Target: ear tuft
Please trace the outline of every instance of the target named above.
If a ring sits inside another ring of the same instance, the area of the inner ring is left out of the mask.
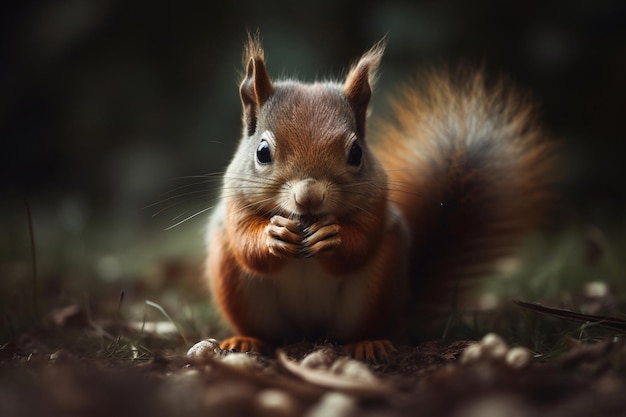
[[[243,106],[243,113],[244,121],[249,137],[256,131],[257,113],[258,109],[266,102],[274,91],[273,85],[265,67],[264,54],[258,34],[254,35],[248,34],[248,41],[245,48],[244,61],[244,65],[246,68],[246,74],[240,86],[240,94]]]
[[[381,40],[367,51],[351,69],[348,74],[344,83],[343,90],[355,113],[357,125],[357,132],[361,137],[364,136],[367,109],[371,96],[372,90],[376,80],[377,72],[385,47],[385,41]]]

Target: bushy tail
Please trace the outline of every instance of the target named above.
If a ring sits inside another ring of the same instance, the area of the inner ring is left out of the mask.
[[[537,226],[547,213],[550,200],[549,185],[552,179],[552,146],[534,120],[534,109],[527,99],[514,91],[508,83],[499,81],[489,84],[482,73],[460,73],[440,72],[427,77],[421,84],[403,89],[403,95],[392,103],[393,118],[375,128],[374,136],[383,135],[374,145],[375,151],[388,169],[390,196],[407,219],[413,234],[412,281],[420,306],[427,308],[443,301],[440,297],[450,293],[449,289],[487,271],[498,258],[510,254],[525,233]]]

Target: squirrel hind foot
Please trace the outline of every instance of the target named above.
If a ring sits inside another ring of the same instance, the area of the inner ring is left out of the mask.
[[[348,344],[343,347],[343,352],[358,360],[375,363],[386,362],[388,359],[390,354],[396,350],[392,343],[386,339],[380,339],[378,340],[364,340]]]
[[[220,344],[220,348],[223,350],[235,350],[244,353],[250,352],[265,353],[269,352],[269,346],[264,342],[254,337],[242,336],[235,336],[224,340]]]

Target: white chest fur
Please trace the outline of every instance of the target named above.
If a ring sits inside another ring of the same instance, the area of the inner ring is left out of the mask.
[[[281,339],[286,334],[306,334],[310,331],[322,332],[335,339],[349,339],[354,331],[355,326],[367,301],[367,272],[370,268],[360,268],[362,272],[340,277],[328,275],[321,269],[316,261],[311,259],[298,259],[289,262],[279,273],[271,277],[245,277],[248,298],[253,320],[261,333],[273,338]]]

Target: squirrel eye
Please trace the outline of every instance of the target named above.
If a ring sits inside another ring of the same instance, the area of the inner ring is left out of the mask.
[[[352,145],[348,153],[347,161],[348,165],[354,166],[358,167],[361,163],[362,155],[362,150],[360,145],[355,141]]]
[[[257,161],[261,164],[270,164],[272,163],[272,159],[270,150],[270,146],[266,140],[262,140],[259,145],[256,151],[256,155]]]

